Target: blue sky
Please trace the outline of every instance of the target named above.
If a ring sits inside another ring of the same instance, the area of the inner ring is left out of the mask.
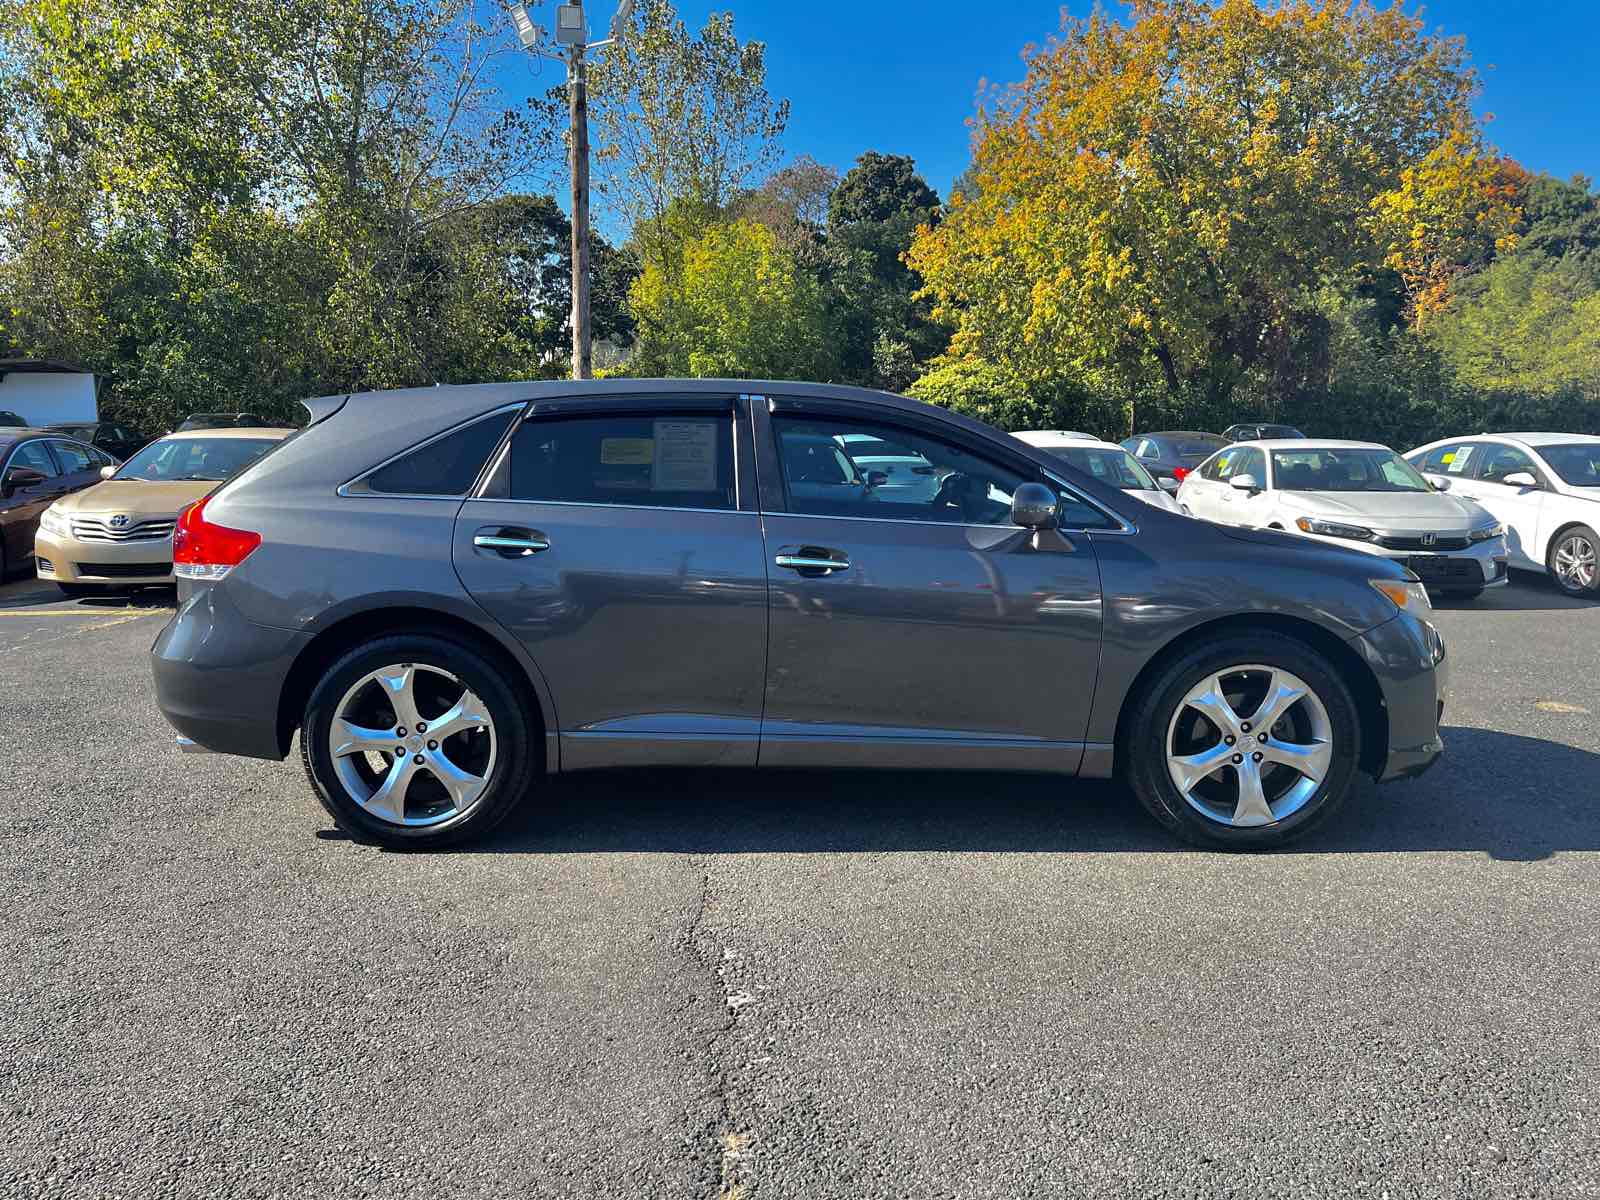
[[[1021,77],[1020,50],[1059,29],[1060,0],[885,0],[861,2],[804,0],[678,0],[679,10],[693,27],[711,10],[733,10],[740,37],[767,42],[770,90],[794,106],[784,147],[789,157],[805,152],[843,171],[866,149],[909,154],[942,197],[967,162],[968,120],[980,81],[1008,82]],[[1600,0],[1437,0],[1423,10],[1429,25],[1464,37],[1485,84],[1477,111],[1495,114],[1488,130],[1493,141],[1532,171],[1600,176],[1600,128],[1596,100],[1600,74]],[[615,8],[615,0],[589,0],[591,26],[603,29]],[[548,27],[553,11],[553,0],[528,5]],[[1069,12],[1087,15],[1089,0],[1071,0]],[[559,66],[547,64],[543,83],[559,80]]]

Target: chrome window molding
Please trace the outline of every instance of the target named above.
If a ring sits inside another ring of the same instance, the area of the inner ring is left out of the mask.
[[[1136,534],[1138,530],[1137,525],[1117,511],[1084,495],[1081,491],[1052,472],[1045,468],[1042,474],[1054,484],[1068,493],[1079,502],[1117,522],[1117,528],[1095,528],[1063,526],[1068,532],[1095,533],[1111,534],[1120,536]]]
[[[506,404],[469,418],[403,449],[361,472],[334,490],[340,498],[413,499],[461,502],[474,496],[486,483],[510,438],[521,423],[516,420],[510,421],[486,460],[487,468],[482,467],[470,486],[464,492],[450,494],[428,493],[424,494],[381,492],[362,486],[368,477],[404,457],[472,425],[509,413],[520,413],[527,408],[526,400]]]
[[[689,512],[752,517],[784,514],[763,514],[754,510],[734,508],[713,508],[673,505],[627,504],[592,501],[569,501],[499,497],[474,495],[467,499],[488,503],[534,505],[574,508],[596,508],[612,510],[629,510],[667,512]]]
[[[47,454],[54,462],[54,452],[48,448],[48,443],[52,440],[61,440],[44,437],[30,437],[16,443],[8,454],[3,464],[0,464],[0,479],[4,478],[5,473],[9,470],[16,456],[24,446],[34,443],[39,443],[45,445]],[[49,478],[62,478],[66,472],[60,472]]]

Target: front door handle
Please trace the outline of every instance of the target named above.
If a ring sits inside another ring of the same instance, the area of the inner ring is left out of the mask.
[[[542,532],[520,528],[501,527],[481,530],[476,533],[473,540],[475,548],[492,552],[506,558],[522,558],[550,549],[551,543]]]
[[[849,558],[844,552],[815,546],[801,546],[783,550],[775,556],[774,561],[777,566],[798,571],[805,574],[829,574],[836,571],[848,570],[850,566]]]

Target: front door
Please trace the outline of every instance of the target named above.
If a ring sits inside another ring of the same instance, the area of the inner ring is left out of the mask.
[[[633,763],[754,765],[757,752],[767,640],[766,572],[760,520],[750,479],[735,468],[738,433],[733,403],[622,398],[537,407],[517,430],[483,497],[466,501],[456,521],[454,561],[464,584],[478,602],[525,645],[548,686],[556,713],[563,768]]]
[[[779,398],[774,414],[756,413],[771,590],[771,630],[761,754],[762,765],[962,767],[1012,767],[1075,771],[1080,760],[1099,664],[1102,609],[1098,566],[1091,538],[1079,530],[1036,536],[1010,523],[1010,494],[1021,482],[1046,478],[1024,460],[1014,463],[891,416],[850,415]],[[907,449],[931,466],[938,483],[932,495],[880,486],[851,457],[851,448],[877,439]],[[1105,522],[1106,516],[1077,500],[1068,521],[1080,524]]]
[[[0,497],[0,526],[4,539],[4,563],[7,570],[32,557],[34,550],[34,539],[39,517],[48,506],[67,491],[58,465],[43,440],[22,442],[13,449],[8,462],[0,464],[8,479],[3,489],[6,494]],[[46,477],[43,481],[27,486],[18,486],[9,473],[19,468],[36,470]]]
[[[1480,451],[1475,477],[1463,480],[1457,487],[1458,494],[1476,500],[1504,525],[1511,565],[1541,569],[1545,568],[1541,522],[1545,493],[1540,487],[1506,483],[1508,476],[1526,473],[1536,481],[1543,479],[1543,474],[1530,455],[1521,448],[1501,443],[1483,443]]]

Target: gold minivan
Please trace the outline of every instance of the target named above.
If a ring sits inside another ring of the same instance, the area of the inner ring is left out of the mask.
[[[262,427],[197,430],[172,434],[147,445],[121,466],[102,469],[103,482],[58,500],[41,515],[34,543],[37,577],[55,582],[69,596],[90,595],[172,582],[172,532],[179,512],[292,433],[294,429]]]

